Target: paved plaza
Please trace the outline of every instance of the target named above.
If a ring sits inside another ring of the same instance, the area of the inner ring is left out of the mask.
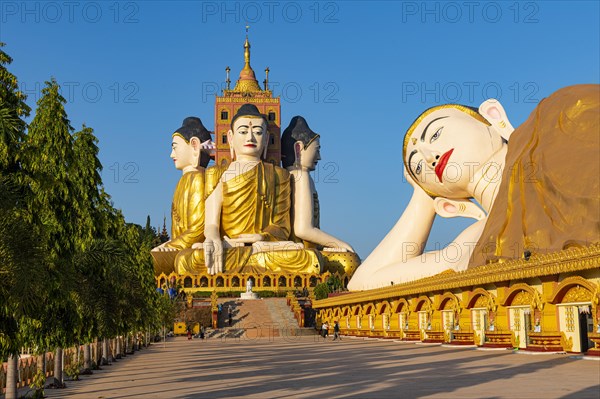
[[[83,376],[82,381],[70,382],[65,390],[46,390],[48,398],[88,399],[115,398],[401,398],[494,398],[600,398],[600,362],[567,355],[528,355],[507,351],[489,351],[388,341],[345,338],[341,342],[325,341],[317,336],[305,337],[213,340],[204,341],[173,338],[165,343],[159,343],[116,362],[91,376]]]

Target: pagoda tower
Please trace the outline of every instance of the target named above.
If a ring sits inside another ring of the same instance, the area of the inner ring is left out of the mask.
[[[227,142],[227,133],[230,129],[231,119],[243,104],[248,103],[256,105],[260,112],[266,116],[268,121],[268,129],[270,140],[268,147],[266,161],[281,166],[281,147],[280,143],[281,125],[281,112],[280,97],[274,97],[268,86],[268,78],[269,68],[265,68],[265,78],[263,82],[264,88],[260,87],[250,63],[250,43],[247,35],[244,45],[244,64],[234,88],[230,90],[230,68],[226,66],[226,87],[223,91],[222,96],[216,96],[215,105],[215,141],[217,145],[217,150],[215,156],[215,163],[219,165],[231,161],[229,146]]]

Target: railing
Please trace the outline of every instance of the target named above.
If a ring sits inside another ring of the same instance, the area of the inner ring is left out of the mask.
[[[45,377],[54,377],[54,352],[48,352],[43,355],[35,356],[25,355],[19,359],[17,367],[17,389],[29,386],[38,370],[43,368],[39,363],[44,355],[46,359]],[[83,361],[83,355],[84,345],[68,348],[63,350],[63,370],[73,363]],[[98,341],[90,343],[91,351],[91,361],[99,364],[102,357],[102,341]],[[7,370],[8,364],[5,362],[0,365],[0,393],[5,393],[7,378]],[[125,354],[127,345],[131,349],[134,345],[136,337],[132,336],[119,338],[122,340],[121,345],[121,354]],[[115,340],[111,339],[109,342],[109,353],[114,357],[120,354],[116,353]],[[138,343],[143,343],[143,340]],[[129,345],[126,344],[129,340]]]

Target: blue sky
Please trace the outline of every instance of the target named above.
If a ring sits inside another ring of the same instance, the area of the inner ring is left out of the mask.
[[[53,76],[62,85],[69,117],[77,130],[83,122],[94,128],[99,139],[105,187],[128,220],[142,224],[149,213],[154,225],[162,224],[163,215],[169,216],[172,193],[180,174],[169,159],[171,134],[186,116],[199,116],[211,131],[214,125],[214,92],[225,79],[225,67],[230,65],[234,82],[243,66],[243,45],[246,22],[251,26],[252,64],[260,83],[264,78],[264,68],[268,66],[275,95],[281,95],[283,130],[293,115],[304,115],[313,130],[321,134],[322,158],[316,178],[321,204],[321,228],[351,243],[364,259],[398,219],[410,197],[411,187],[402,181],[401,149],[404,132],[420,112],[433,105],[452,102],[476,106],[490,96],[500,99],[516,127],[526,119],[538,101],[564,85],[600,82],[599,2],[528,1],[370,2],[300,2],[286,1],[228,2],[216,1],[194,2],[129,1],[119,2],[38,2],[4,1],[0,4],[0,40],[8,44],[4,49],[15,59],[9,69],[17,76],[33,109],[44,81]],[[428,247],[447,244],[469,221],[437,220]]]

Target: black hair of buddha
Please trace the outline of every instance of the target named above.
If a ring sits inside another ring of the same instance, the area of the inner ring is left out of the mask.
[[[267,117],[263,114],[261,114],[257,107],[253,104],[246,103],[239,108],[236,113],[232,118],[231,124],[231,128],[233,131],[233,127],[236,120],[241,117],[255,117],[260,118],[264,121],[265,125],[268,124]]]
[[[188,142],[194,137],[198,138],[201,143],[212,139],[210,132],[204,126],[200,118],[196,117],[188,117],[184,119],[181,127],[174,132],[181,135]],[[200,152],[199,166],[205,168],[208,164],[210,160],[210,155],[203,151]]]
[[[310,129],[307,122],[303,116],[294,116],[291,120],[289,126],[284,131],[282,135],[281,144],[282,164],[284,168],[290,166],[294,163],[295,157],[295,151],[294,146],[297,141],[299,141],[303,143],[305,150],[309,143],[315,140],[319,135]]]

